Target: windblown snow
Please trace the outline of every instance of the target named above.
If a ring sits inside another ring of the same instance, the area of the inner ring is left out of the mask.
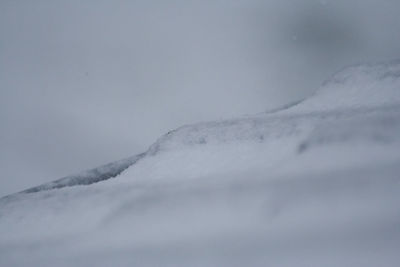
[[[200,123],[181,127],[161,137],[143,154],[15,194],[0,199],[0,266],[268,266],[398,266],[400,259],[400,78],[400,61],[354,66],[340,71],[327,81],[313,96],[298,103],[275,111],[224,121]]]

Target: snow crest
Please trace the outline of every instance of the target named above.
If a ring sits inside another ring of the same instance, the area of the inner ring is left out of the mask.
[[[400,60],[396,60],[388,63],[362,64],[346,68],[340,71],[327,80],[319,90],[312,96],[302,102],[291,110],[291,112],[317,112],[343,109],[367,107],[378,107],[400,105]]]

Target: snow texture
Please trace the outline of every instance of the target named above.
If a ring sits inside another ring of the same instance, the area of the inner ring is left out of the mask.
[[[274,111],[231,120],[200,123],[179,128],[166,134],[153,144],[146,153],[81,174],[69,177],[0,199],[0,266],[261,266],[397,266],[400,261],[400,174],[400,62],[395,61],[388,63],[361,65],[344,69],[332,77],[310,98]]]
[[[23,191],[20,193],[33,193],[45,190],[57,189],[59,188],[80,185],[88,185],[109,179],[117,176],[126,169],[138,161],[145,154],[140,154],[138,155],[114,162],[103,165],[102,166],[73,175],[62,178],[49,183],[46,183]]]

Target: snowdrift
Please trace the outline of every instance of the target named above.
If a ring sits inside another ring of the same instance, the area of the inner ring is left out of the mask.
[[[275,111],[224,121],[200,123],[181,127],[161,137],[145,153],[89,171],[30,189],[0,199],[0,266],[267,266],[397,266],[399,261],[400,233],[400,94],[400,61],[386,63],[361,65],[346,68],[334,75],[312,96],[298,103]]]

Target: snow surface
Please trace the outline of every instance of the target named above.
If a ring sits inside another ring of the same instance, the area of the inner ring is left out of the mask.
[[[231,120],[201,123],[182,127],[163,136],[149,148],[146,153],[87,172],[69,177],[0,199],[0,266],[397,266],[400,261],[400,152],[400,61],[380,64],[361,65],[347,68],[333,76],[311,97],[301,102],[275,111]]]

